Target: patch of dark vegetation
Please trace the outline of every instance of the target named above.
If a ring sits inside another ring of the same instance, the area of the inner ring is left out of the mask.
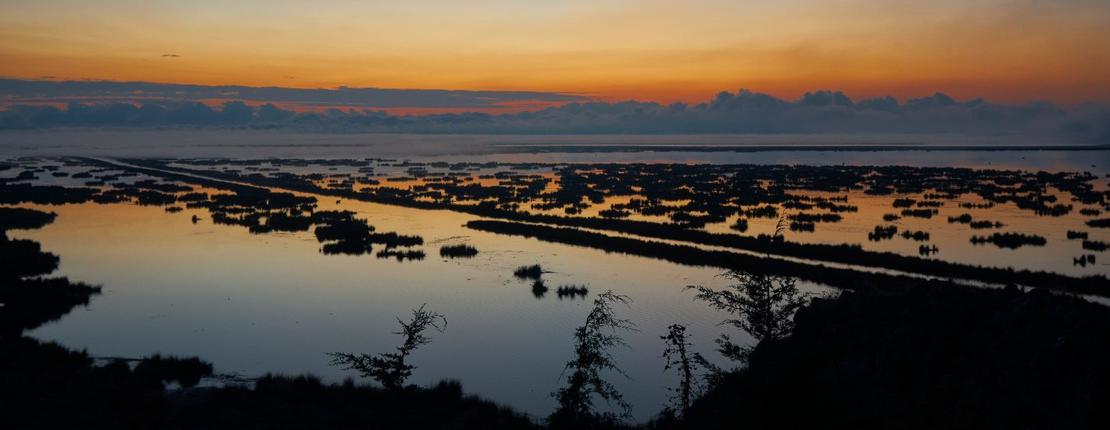
[[[4,231],[14,229],[37,229],[53,222],[56,218],[56,214],[51,212],[44,212],[31,209],[4,207],[0,207],[0,231]]]
[[[540,279],[545,271],[539,264],[521,266],[515,269],[513,273],[514,276],[521,279],[532,279],[536,280]]]
[[[589,291],[586,286],[566,285],[560,286],[556,289],[556,296],[561,300],[565,298],[573,299],[580,298],[584,298],[588,295]]]
[[[928,256],[936,254],[939,252],[939,248],[935,245],[919,245],[918,250],[919,255],[924,256]]]
[[[916,241],[920,242],[924,241],[928,241],[930,238],[930,233],[923,231],[907,231],[902,231],[901,235],[904,239]]]
[[[377,252],[375,256],[380,259],[385,259],[392,258],[399,262],[408,261],[420,261],[426,258],[425,252],[421,250],[408,250],[384,249]]]
[[[970,240],[971,243],[976,245],[987,244],[992,244],[1000,248],[1015,249],[1025,246],[1044,246],[1047,242],[1045,238],[1041,236],[1019,233],[995,233],[989,236],[973,236]]]
[[[266,375],[250,384],[165,391],[160,381],[191,377],[206,364],[188,359],[169,366],[165,357],[160,358],[160,372],[151,372],[151,366],[139,362],[133,372],[126,363],[119,361],[98,367],[86,353],[71,351],[52,343],[41,343],[28,337],[4,338],[0,353],[0,394],[5,400],[4,424],[10,428],[75,428],[98,429],[143,428],[207,429],[296,428],[346,429],[353,428],[466,428],[523,429],[536,427],[527,417],[510,409],[464,393],[459,382],[443,382],[427,388],[419,387],[391,390],[346,381],[340,384],[327,384],[312,376],[293,377]]]
[[[10,208],[0,208],[0,337],[14,335],[58,318],[67,313],[74,307],[87,304],[91,295],[99,294],[100,288],[78,283],[72,283],[64,278],[44,278],[58,268],[59,256],[42,251],[39,243],[29,240],[8,238],[7,230],[15,228],[24,229],[40,228],[54,220],[57,215],[30,209]]]
[[[892,206],[895,208],[910,208],[914,206],[917,200],[905,198],[898,198],[893,201]]]
[[[317,185],[304,175],[285,174],[273,175],[230,173],[172,167],[176,171],[324,195],[425,209],[448,209],[490,218],[611,231],[653,238],[681,241],[839,263],[857,264],[863,260],[876,267],[935,276],[951,276],[932,264],[940,261],[883,252],[869,252],[856,245],[799,244],[785,241],[781,235],[755,237],[698,230],[702,221],[724,222],[728,215],[742,214],[747,218],[780,213],[775,205],[818,207],[847,198],[800,196],[787,191],[843,192],[861,189],[872,195],[924,193],[943,200],[974,193],[984,201],[962,206],[972,208],[1008,203],[1044,216],[1071,208],[1054,209],[1055,195],[1045,191],[1053,187],[1088,205],[1106,201],[1106,193],[1093,190],[1091,174],[980,170],[956,168],[913,168],[895,167],[641,164],[597,164],[570,166],[530,163],[472,163],[476,168],[505,167],[511,169],[487,177],[501,179],[498,185],[486,186],[456,178],[405,189],[378,186],[358,191],[331,190]],[[677,211],[699,214],[680,223],[551,215],[522,211],[526,206],[549,211],[562,207],[578,211],[594,202],[616,195],[640,195],[619,208],[647,216],[667,215]],[[542,168],[555,170],[560,188],[549,193],[550,177],[517,171]],[[166,169],[165,163],[157,160],[128,160],[132,163]],[[219,160],[174,160],[178,164],[211,165]],[[958,265],[967,274],[985,275],[978,266]],[[937,211],[930,208],[906,209],[931,218]],[[667,203],[684,200],[682,207]],[[733,192],[720,193],[722,187]],[[1024,284],[1021,278],[1010,281]]]
[[[370,243],[381,244],[387,248],[420,246],[424,243],[422,237],[414,235],[405,235],[394,232],[386,232],[382,233],[371,233],[368,238]]]
[[[747,231],[749,227],[747,219],[743,218],[738,218],[730,227],[731,229],[742,233]]]
[[[1103,219],[1088,220],[1086,223],[1089,227],[1098,228],[1110,228],[1110,218],[1101,218]]]
[[[897,226],[890,225],[888,226],[875,226],[872,232],[868,232],[868,240],[877,242],[884,240],[892,239],[894,237],[898,230]]]
[[[52,204],[56,205],[82,203],[90,201],[93,197],[99,193],[99,189],[89,188],[75,188],[56,186],[42,186],[23,184],[0,183],[0,204],[16,204],[23,203]]]
[[[787,216],[790,220],[803,223],[816,223],[820,222],[831,223],[839,222],[843,219],[841,215],[833,213],[812,214],[808,213],[800,213]]]
[[[767,205],[753,208],[745,209],[743,212],[744,216],[750,218],[762,218],[775,219],[779,217],[779,213],[776,207]]]
[[[544,297],[549,290],[550,289],[546,285],[542,279],[535,279],[531,286],[531,292],[535,298],[540,299]]]
[[[900,213],[904,217],[911,217],[929,219],[933,216],[939,212],[935,209],[905,209]]]
[[[409,247],[423,244],[423,239],[418,236],[409,236],[391,232],[382,233],[377,231],[364,220],[355,218],[353,212],[347,211],[323,211],[312,214],[311,221],[317,225],[314,232],[318,240],[324,243],[322,250],[325,254],[342,254],[359,255],[371,252],[373,245],[378,244],[382,245],[388,250],[398,247]]]
[[[1106,250],[1109,245],[1105,242],[1093,240],[1082,240],[1082,248],[1086,250],[1090,250],[1097,251],[1101,252]]]
[[[388,390],[347,381],[340,384],[327,384],[312,376],[287,377],[267,375],[255,381],[252,388],[234,386],[221,389],[201,389],[172,396],[167,415],[159,421],[169,428],[238,430],[246,428],[329,429],[370,428],[453,429],[525,429],[538,428],[525,415],[483,399],[465,394],[459,382],[447,381],[428,387]]]
[[[188,193],[182,194],[177,197],[177,201],[182,202],[188,203],[195,202],[204,202],[209,200],[209,196],[207,193],[195,192]]]
[[[1069,230],[1065,233],[1068,240],[1088,239],[1089,235],[1087,232]]]
[[[1096,264],[1096,256],[1092,254],[1088,254],[1086,255],[1082,255],[1078,257],[1073,258],[1073,266],[1079,266],[1084,267],[1088,265],[1092,265]]]
[[[862,286],[907,281],[908,277],[844,269],[726,251],[710,250],[691,246],[615,236],[569,228],[490,220],[474,220],[467,223],[465,227],[481,231],[534,238],[546,241],[594,248],[606,251],[656,258],[680,264],[754,271],[758,267],[760,274],[796,277],[842,288],[856,288]],[[880,256],[914,262],[913,270],[906,270],[915,273],[933,272],[944,278],[972,279],[1002,284],[1014,282],[1081,294],[1110,295],[1106,288],[1110,283],[1105,276],[1072,277],[1055,273],[973,266],[938,260],[903,256],[891,253],[876,253]],[[874,266],[868,258],[861,258],[853,263]]]
[[[948,217],[948,222],[953,223],[968,224],[973,229],[981,229],[1000,228],[1004,226],[1004,223],[984,220],[974,220],[970,214],[965,213],[955,217]]]
[[[994,203],[990,202],[982,203],[975,203],[965,202],[959,204],[959,207],[967,209],[990,209],[994,207]]]
[[[598,215],[605,218],[625,218],[629,217],[632,213],[626,210],[610,209],[606,209],[598,212]]]
[[[790,230],[796,232],[811,232],[815,231],[815,223],[811,222],[806,222],[794,221],[789,224]]]
[[[970,214],[965,213],[958,216],[952,217],[953,216],[948,217],[948,223],[954,223],[967,224],[971,223],[973,219]]]
[[[886,222],[892,222],[901,219],[901,216],[896,214],[895,214],[888,213],[883,215],[883,220]]]
[[[202,377],[211,376],[214,371],[211,364],[194,357],[186,358],[166,357],[156,354],[139,361],[131,373],[137,378],[160,384],[175,382],[184,387],[192,387],[198,384]]]
[[[440,256],[450,258],[468,258],[476,256],[478,253],[478,249],[468,244],[458,244],[454,245],[445,245],[440,248]]]

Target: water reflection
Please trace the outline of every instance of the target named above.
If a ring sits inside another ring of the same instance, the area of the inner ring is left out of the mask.
[[[12,233],[17,237],[32,238],[65,257],[58,273],[105,285],[105,294],[86,308],[32,333],[101,355],[139,356],[157,352],[198,355],[213,361],[220,370],[255,375],[270,371],[318,373],[332,380],[347,376],[319,357],[323,351],[388,351],[395,339],[367,338],[367,328],[391,327],[394,312],[424,301],[452,317],[452,335],[443,337],[405,364],[422,367],[412,382],[424,383],[458,377],[471,390],[543,416],[558,405],[546,394],[559,383],[560,359],[573,354],[572,345],[549,341],[567,336],[591,310],[585,300],[551,300],[550,289],[559,298],[587,297],[586,283],[596,289],[618,288],[636,299],[637,306],[624,312],[645,331],[625,334],[630,349],[610,352],[632,378],[608,381],[634,406],[633,415],[642,420],[666,399],[665,386],[682,386],[682,371],[660,384],[657,334],[670,330],[675,321],[683,321],[693,339],[714,338],[721,313],[706,312],[703,302],[691,302],[679,285],[702,284],[699,294],[732,294],[742,299],[736,307],[718,307],[739,331],[721,339],[721,353],[739,359],[754,339],[781,337],[793,302],[820,288],[810,284],[789,283],[768,278],[712,278],[717,269],[679,266],[656,260],[485,233],[461,227],[475,216],[445,211],[426,211],[347,200],[320,199],[312,210],[301,211],[299,199],[250,220],[239,204],[220,205],[238,222],[219,224],[208,206],[187,204],[171,213],[158,206],[86,203],[44,206],[80,200],[62,193],[41,195],[41,203],[27,205],[59,212],[58,223],[39,231]],[[999,265],[1041,261],[1046,252],[1064,256],[1043,265],[1056,270],[1062,264],[1072,273],[1106,273],[1093,258],[1073,267],[1065,257],[1079,246],[1095,252],[1106,234],[1075,217],[1040,217],[1013,205],[986,206],[981,200],[948,202],[971,215],[966,227],[981,219],[998,220],[1049,241],[1041,250],[1023,246],[1015,251],[970,247],[962,220],[949,224],[944,216],[892,218],[909,237],[876,243],[875,249],[891,246],[911,254],[925,246],[912,240],[927,235],[933,253],[942,244],[945,258]],[[892,201],[908,196],[819,192],[781,207],[769,218],[744,213],[748,232],[801,241],[843,240],[846,235],[862,239],[878,219],[893,211]],[[405,237],[427,238],[428,244],[460,239],[481,252],[466,258],[434,257],[398,244]],[[169,203],[146,177],[116,177],[139,184],[110,196],[150,204]],[[630,211],[633,199],[607,199],[588,207],[562,198],[552,201],[586,213],[611,209]],[[325,226],[326,246],[353,237],[355,254],[320,255],[319,227]],[[344,213],[345,226],[363,225],[356,234],[329,234],[330,214]],[[194,189],[193,202],[233,201],[213,190]],[[839,220],[815,218],[800,203],[843,214]],[[418,264],[398,264],[366,256],[371,244],[383,247],[373,256],[406,261],[425,258]],[[661,199],[649,209],[669,213],[669,208],[692,203]],[[709,232],[737,224],[739,218],[705,226]],[[901,209],[936,211],[921,200]],[[692,344],[692,357],[718,355]],[[787,219],[814,227],[789,230]],[[678,221],[698,223],[702,213]],[[403,232],[394,236],[373,236],[382,232]],[[554,182],[540,182],[549,192]]]
[[[589,282],[591,288],[621,288],[635,296],[636,306],[625,311],[644,331],[625,336],[630,348],[612,351],[631,378],[612,381],[625,393],[636,420],[645,420],[665,401],[670,375],[659,375],[658,336],[672,321],[686,321],[697,338],[712,339],[720,316],[689,300],[679,286],[708,280],[716,286],[715,269],[679,266],[648,259],[476,232],[461,227],[471,216],[442,211],[425,211],[348,201],[336,208],[332,200],[321,201],[319,210],[350,210],[381,228],[415,233],[434,241],[463,238],[482,252],[470,259],[427,259],[419,264],[399,264],[366,256],[320,255],[316,238],[306,232],[253,235],[241,227],[191,222],[192,215],[205,216],[202,208],[169,215],[160,208],[121,204],[29,205],[58,213],[57,221],[41,230],[11,232],[15,236],[41,241],[45,250],[64,256],[58,274],[104,286],[104,293],[85,308],[35,330],[30,335],[103,356],[137,357],[156,353],[199,356],[214,363],[218,372],[255,376],[270,372],[292,373],[311,372],[334,382],[350,375],[328,364],[324,351],[384,351],[395,347],[395,337],[386,335],[397,311],[422,302],[451,317],[451,335],[438,338],[411,361],[420,368],[411,382],[425,385],[444,379],[459,379],[469,391],[544,417],[554,409],[555,401],[549,396],[572,345],[551,339],[566,339],[588,311],[589,303],[581,300],[535,300],[530,291],[531,280],[523,284],[512,275],[514,268],[542,263],[543,281],[554,288]]]

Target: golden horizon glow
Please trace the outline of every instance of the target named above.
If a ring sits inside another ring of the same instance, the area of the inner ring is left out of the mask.
[[[781,1],[770,4],[749,1],[691,0],[678,5],[656,0],[538,2],[498,0],[467,2],[430,1],[401,3],[262,1],[212,2],[44,0],[30,4],[0,3],[0,76],[20,78],[87,79],[314,88],[357,87],[551,91],[586,95],[604,100],[703,101],[719,91],[746,88],[790,99],[817,89],[842,90],[856,98],[889,95],[905,99],[943,91],[958,98],[982,97],[1009,102],[1044,100],[1066,103],[1110,100],[1110,5],[1093,0],[960,2],[948,0],[927,3],[898,0]]]

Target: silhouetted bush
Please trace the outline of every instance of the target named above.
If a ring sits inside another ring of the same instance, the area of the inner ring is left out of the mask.
[[[364,377],[369,377],[374,379],[390,390],[397,390],[403,387],[405,382],[416,367],[406,362],[407,357],[416,349],[432,341],[424,333],[429,327],[441,332],[446,329],[446,319],[440,314],[425,310],[425,305],[412,310],[412,318],[407,322],[397,318],[398,322],[401,326],[401,331],[394,333],[403,336],[402,346],[397,347],[396,353],[358,354],[336,352],[328,354],[332,357],[332,365],[342,366],[346,369],[358,371]]]

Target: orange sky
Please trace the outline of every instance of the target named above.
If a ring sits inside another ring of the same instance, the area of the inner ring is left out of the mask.
[[[582,94],[608,100],[702,101],[721,90],[751,89],[791,98],[813,89],[840,89],[857,98],[887,94],[907,98],[943,91],[960,98],[981,96],[1000,101],[1050,100],[1065,103],[1110,100],[1110,3],[1097,0],[1005,0],[965,1],[849,0],[756,2],[713,0],[660,1],[568,0],[558,2],[510,0],[371,2],[346,1],[244,0],[230,5],[215,1],[40,0],[0,3],[0,76],[26,78],[136,80],[180,83],[307,87],[365,86],[373,87],[559,91]]]

